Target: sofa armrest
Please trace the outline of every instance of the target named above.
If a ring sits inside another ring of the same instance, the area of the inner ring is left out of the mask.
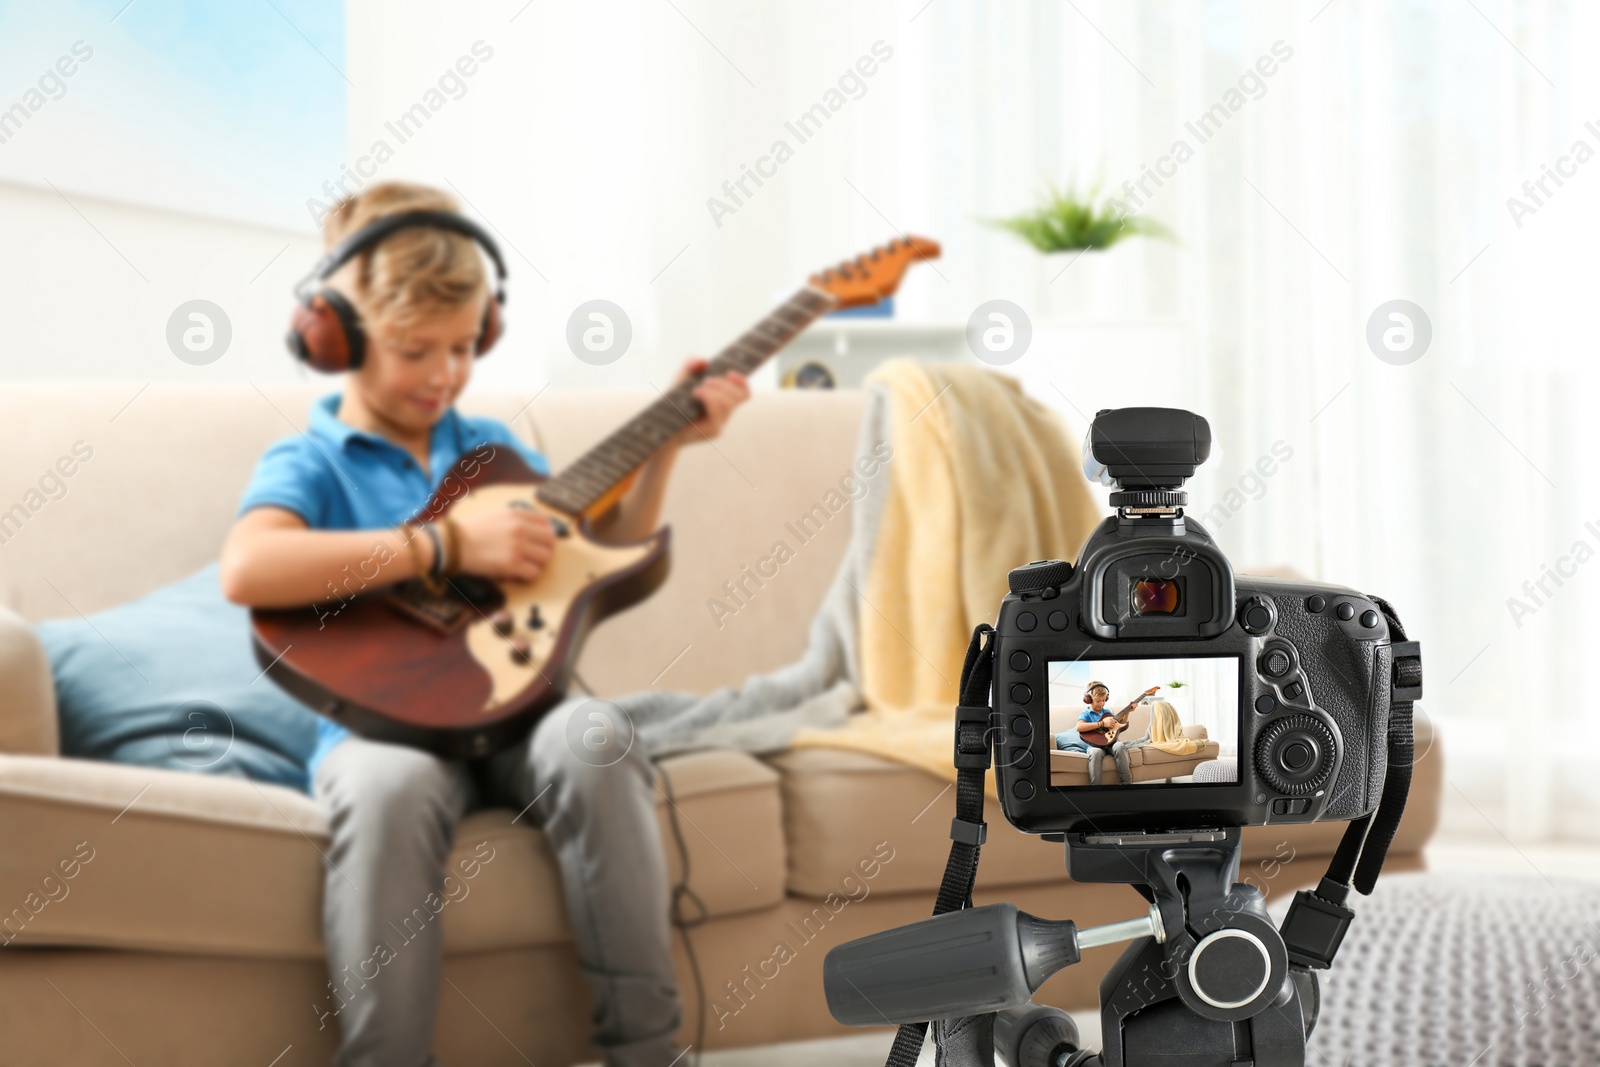
[[[48,658],[32,626],[12,610],[0,606],[0,753],[53,756],[59,754],[59,732],[54,682]]]
[[[1182,736],[1186,738],[1198,740],[1209,740],[1208,730],[1205,726],[1196,724],[1183,727]]]

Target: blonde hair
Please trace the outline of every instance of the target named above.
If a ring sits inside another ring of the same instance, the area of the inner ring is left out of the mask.
[[[365,320],[404,328],[430,312],[456,309],[488,294],[488,278],[483,258],[472,239],[454,232],[425,226],[399,230],[351,260],[335,274]],[[446,193],[424,185],[394,181],[380,183],[338,203],[323,221],[324,247],[330,249],[341,240],[381,217],[413,211],[458,212],[458,203]]]

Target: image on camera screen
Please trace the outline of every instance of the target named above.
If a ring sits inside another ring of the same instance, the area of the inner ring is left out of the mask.
[[[1238,741],[1240,725],[1240,659],[1232,656],[1053,661],[1048,665],[1050,750],[1050,783],[1052,787],[1202,784],[1238,784]]]

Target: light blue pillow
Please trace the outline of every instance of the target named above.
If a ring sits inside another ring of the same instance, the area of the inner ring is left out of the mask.
[[[239,777],[310,791],[305,764],[315,744],[318,716],[263,675],[252,650],[248,608],[227,601],[220,589],[217,563],[139,599],[88,617],[46,621],[35,627],[50,659],[58,697],[62,755]]]

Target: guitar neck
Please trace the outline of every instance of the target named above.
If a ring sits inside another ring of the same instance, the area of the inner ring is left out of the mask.
[[[700,415],[700,406],[692,393],[698,382],[691,379],[674,386],[557,476],[544,483],[536,493],[541,502],[572,515],[585,515],[676,433]],[[711,360],[704,375],[710,378],[733,371],[749,374],[835,305],[835,298],[808,285],[799,290]]]

